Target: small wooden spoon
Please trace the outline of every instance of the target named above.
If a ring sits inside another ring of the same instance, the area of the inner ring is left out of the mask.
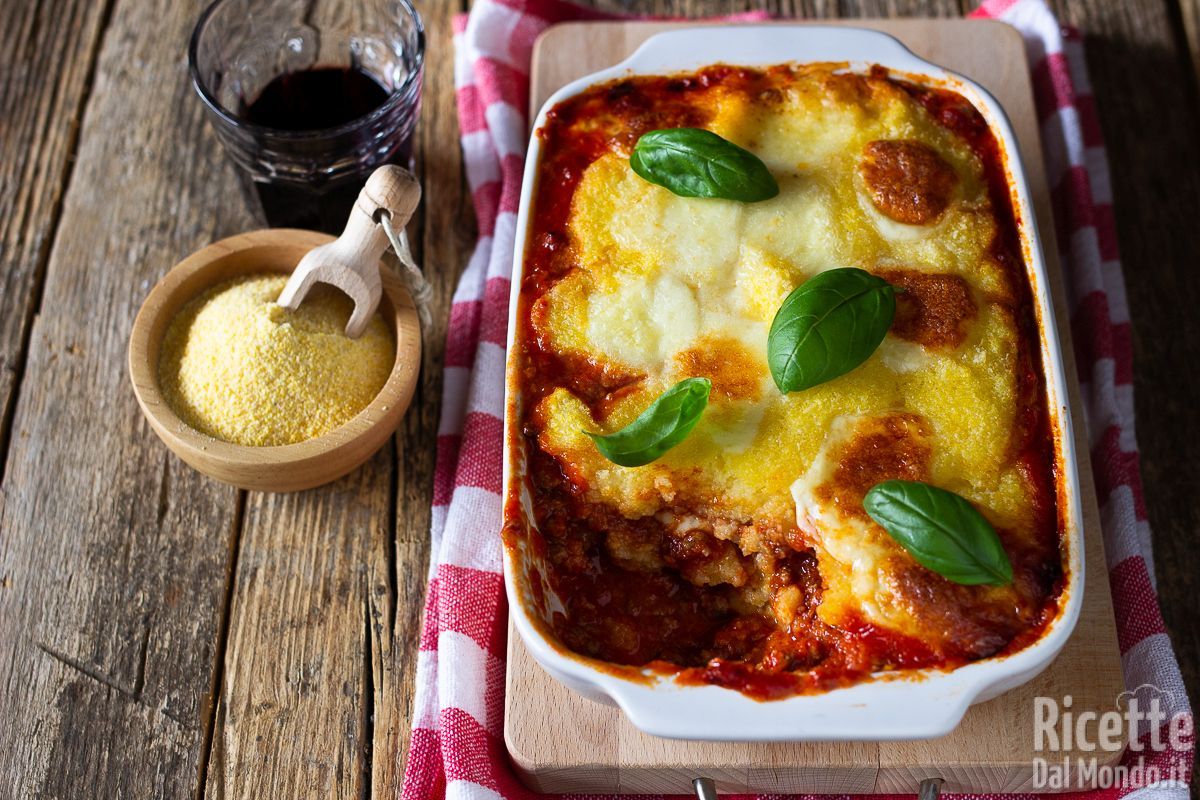
[[[342,234],[333,242],[314,248],[300,261],[277,300],[278,305],[295,311],[315,283],[326,283],[341,289],[356,304],[345,330],[347,337],[359,338],[378,307],[382,291],[379,267],[380,259],[390,242],[380,223],[382,215],[388,215],[394,229],[402,230],[417,207],[421,196],[420,184],[410,172],[398,166],[387,165],[374,170],[358,197]]]

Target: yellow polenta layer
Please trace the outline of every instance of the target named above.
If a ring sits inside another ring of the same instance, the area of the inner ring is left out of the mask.
[[[758,154],[775,175],[782,189],[776,198],[756,203],[684,198],[643,180],[630,170],[627,152],[606,154],[587,168],[573,200],[568,231],[577,266],[547,294],[544,334],[556,349],[614,363],[647,377],[597,422],[580,399],[560,388],[541,405],[541,447],[573,466],[586,480],[590,499],[614,506],[632,518],[683,505],[739,519],[794,525],[796,511],[788,488],[815,460],[834,417],[908,410],[926,418],[934,435],[930,481],[968,497],[997,524],[1018,532],[1029,529],[1031,489],[1011,461],[1010,434],[1015,417],[1017,332],[1008,309],[1003,268],[988,254],[995,229],[980,160],[901,89],[884,81],[869,81],[870,92],[850,97],[818,73],[799,76],[777,103],[765,105],[720,88],[706,95],[715,105],[709,129]],[[768,325],[789,291],[819,271],[845,266],[958,274],[968,282],[979,311],[958,349],[931,350],[890,336],[865,364],[845,376],[806,391],[781,396],[771,381],[765,360]],[[715,390],[704,417],[689,438],[650,466],[626,469],[606,461],[581,429],[615,431],[630,421],[661,392],[687,375],[677,354],[715,339],[740,343],[763,388],[757,398],[728,399]],[[863,191],[857,168],[864,145],[875,139],[917,139],[935,148],[960,176],[951,206],[934,226],[902,226],[878,214]]]
[[[316,286],[294,313],[274,303],[288,279],[282,275],[259,275],[222,283],[187,304],[167,328],[160,361],[160,382],[167,401],[184,422],[207,435],[237,444],[259,446],[292,444],[328,433],[354,417],[376,397],[390,374],[395,358],[395,341],[390,329],[376,313],[359,339],[351,339],[343,333],[353,307],[352,301],[333,287]]]

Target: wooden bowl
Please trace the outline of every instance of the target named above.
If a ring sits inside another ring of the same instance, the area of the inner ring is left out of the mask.
[[[129,372],[138,403],[157,435],[182,460],[204,474],[243,489],[278,492],[296,491],[322,485],[343,476],[369,459],[392,436],[411,400],[419,371],[421,352],[420,327],[413,301],[397,276],[381,264],[383,295],[378,311],[395,333],[396,358],[383,389],[367,407],[342,426],[322,436],[294,444],[257,447],[234,444],[205,435],[183,422],[165,401],[159,383],[160,347],[169,323],[186,303],[214,285],[239,276],[267,272],[290,273],[308,250],[331,241],[334,237],[306,230],[272,229],[239,234],[211,244],[180,262],[153,288],[134,321],[129,346]]]

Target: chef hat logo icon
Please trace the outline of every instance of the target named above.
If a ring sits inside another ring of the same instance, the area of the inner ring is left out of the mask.
[[[1164,690],[1154,684],[1144,683],[1134,688],[1126,690],[1117,696],[1116,701],[1118,708],[1126,710],[1130,708],[1131,701],[1135,701],[1138,708],[1145,709],[1151,707],[1155,700],[1159,702],[1159,707],[1164,708],[1170,707],[1173,695],[1170,691]]]

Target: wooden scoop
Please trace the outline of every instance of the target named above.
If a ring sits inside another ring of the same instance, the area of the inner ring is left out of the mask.
[[[402,230],[420,202],[421,190],[418,180],[408,171],[393,164],[375,169],[358,196],[343,233],[335,241],[315,248],[306,254],[296,267],[276,303],[291,310],[297,309],[313,285],[319,282],[336,286],[354,301],[354,308],[345,330],[348,337],[359,338],[379,305],[382,289],[379,267],[380,258],[389,246],[389,240],[380,222],[383,215],[388,215],[393,229]]]

